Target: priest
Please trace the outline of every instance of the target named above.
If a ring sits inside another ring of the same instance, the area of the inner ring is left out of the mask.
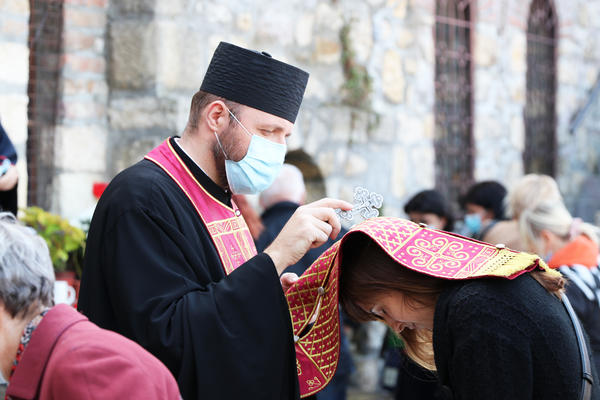
[[[285,139],[291,134],[309,76],[300,69],[272,58],[268,53],[251,51],[222,41],[216,49],[200,89],[192,98],[188,123],[181,137],[171,137],[147,154],[144,159],[117,175],[109,185],[100,200],[90,226],[78,308],[91,320],[102,327],[116,331],[138,342],[165,363],[177,380],[184,399],[295,399],[299,397],[294,341],[288,306],[282,291],[294,280],[280,275],[286,267],[297,262],[307,250],[337,236],[341,227],[333,208],[350,209],[350,204],[339,200],[324,199],[299,208],[279,235],[264,252],[257,254],[251,236],[238,208],[231,198],[232,193],[257,193],[269,186],[280,170],[286,152]]]

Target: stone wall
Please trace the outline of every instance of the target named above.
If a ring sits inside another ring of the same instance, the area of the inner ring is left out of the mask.
[[[302,149],[315,158],[325,178],[329,195],[350,199],[354,185],[364,185],[384,195],[386,214],[401,215],[402,206],[409,196],[434,184],[434,42],[433,35],[435,2],[431,0],[406,0],[288,1],[275,4],[245,1],[223,1],[216,4],[197,0],[179,0],[166,7],[163,1],[128,0],[111,3],[108,22],[110,87],[109,108],[110,122],[108,174],[112,175],[141,158],[146,151],[169,135],[181,133],[184,128],[191,96],[200,85],[202,77],[214,48],[222,40],[265,51],[312,72],[294,134],[289,143],[291,149]],[[474,18],[473,52],[474,90],[474,135],[476,146],[475,179],[498,179],[509,186],[523,174],[522,154],[524,143],[523,109],[525,104],[526,34],[529,4],[516,0],[499,2],[479,2]],[[572,150],[566,133],[568,122],[598,73],[597,18],[593,17],[600,2],[579,0],[575,2],[558,1],[559,28],[557,133],[561,147],[559,180],[568,198],[572,197],[582,180],[569,180],[573,164],[562,161]],[[349,106],[343,94],[345,79],[342,61],[345,51],[339,34],[345,27],[349,28],[347,37],[357,65],[364,66],[372,79],[370,100],[358,108]]]
[[[26,202],[26,191],[27,185],[26,162],[27,118],[27,108],[28,100],[27,93],[29,52],[27,43],[28,35],[29,3],[23,0],[5,0],[0,2],[0,50],[3,60],[0,64],[0,120],[8,135],[15,146],[18,154],[19,160],[17,165],[20,177],[19,184],[19,206],[24,206]]]

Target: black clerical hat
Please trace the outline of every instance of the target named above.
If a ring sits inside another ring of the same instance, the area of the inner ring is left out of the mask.
[[[258,52],[242,48],[222,41],[215,51],[201,86],[200,90],[268,113],[285,119],[294,123],[299,110],[307,83],[309,74],[298,68],[275,59],[265,52]]]

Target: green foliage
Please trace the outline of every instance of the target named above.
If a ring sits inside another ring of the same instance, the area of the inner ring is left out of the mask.
[[[345,82],[342,88],[344,95],[344,102],[353,107],[366,110],[370,110],[370,99],[372,91],[372,80],[365,66],[361,65],[356,61],[356,57],[350,39],[350,23],[345,23],[340,32],[340,39],[342,46],[342,64],[345,78]]]
[[[350,31],[352,22],[346,22],[341,29],[339,35],[342,48],[342,54],[341,59],[345,80],[341,90],[343,97],[343,103],[351,107],[351,119],[352,129],[354,129],[355,122],[358,117],[358,113],[366,113],[367,117],[367,133],[369,133],[378,127],[380,122],[380,115],[373,110],[371,100],[373,88],[372,79],[365,66],[357,62],[355,52],[353,48],[350,36]]]
[[[23,210],[25,214],[21,219],[25,224],[33,228],[46,242],[48,246],[55,271],[59,272],[67,270],[74,271],[79,276],[81,276],[83,256],[86,238],[85,233],[80,229],[73,226],[65,219],[55,214],[50,213],[38,207],[30,207]]]

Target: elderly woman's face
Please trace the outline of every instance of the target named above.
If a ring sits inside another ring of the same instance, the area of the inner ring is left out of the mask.
[[[404,328],[413,329],[433,329],[433,318],[435,306],[427,306],[415,304],[407,300],[403,294],[396,291],[376,296],[371,304],[364,304],[360,305],[363,310],[373,315],[384,322],[393,329],[396,333],[400,333]]]

